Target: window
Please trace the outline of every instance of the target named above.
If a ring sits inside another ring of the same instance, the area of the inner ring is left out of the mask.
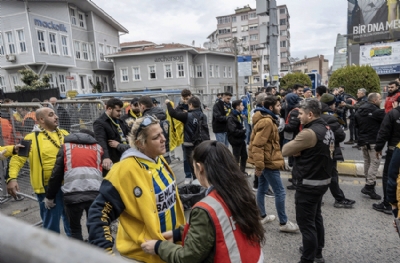
[[[103,78],[103,83],[104,91],[109,91],[108,84],[108,78],[109,77],[105,76]]]
[[[69,56],[68,49],[68,41],[67,36],[61,36],[62,51],[64,56]]]
[[[248,36],[242,36],[242,41],[244,41],[244,42],[248,40]]]
[[[228,16],[226,17],[221,17],[217,18],[218,24],[221,24],[230,23],[230,17]]]
[[[26,51],[26,46],[24,32],[23,30],[17,30],[18,39],[19,45],[19,52],[22,53],[26,52],[27,50]]]
[[[286,19],[280,19],[280,25],[286,25]]]
[[[287,11],[283,8],[278,10],[280,11],[280,14],[285,14],[286,12]]]
[[[89,60],[88,50],[88,46],[87,43],[82,43],[82,47],[83,59],[85,60]]]
[[[236,16],[232,16],[231,19],[232,23],[236,22],[237,20]]]
[[[50,50],[51,54],[57,54],[57,49],[56,38],[56,34],[54,33],[49,33],[49,34]]]
[[[223,78],[226,78],[227,76],[227,70],[226,66],[223,66]]]
[[[154,65],[152,66],[148,66],[149,78],[150,79],[156,79],[156,69]]]
[[[3,38],[1,32],[0,33],[0,55],[5,55],[4,46]]]
[[[99,55],[100,61],[103,61],[104,59],[104,45],[99,43]]]
[[[15,54],[16,52],[14,40],[13,34],[11,31],[9,32],[4,33],[6,34],[6,38],[8,50],[9,55],[10,54]]]
[[[75,55],[76,59],[81,59],[81,53],[80,46],[80,42],[76,41],[74,41]]]
[[[55,87],[55,83],[54,74],[52,73],[46,73],[49,77],[49,84],[51,88],[54,88]]]
[[[2,92],[6,92],[6,85],[5,80],[3,76],[0,76],[0,88],[4,91]]]
[[[219,29],[218,32],[220,34],[226,34],[230,33],[230,30],[232,29],[228,28],[222,28],[224,29]]]
[[[14,87],[19,85],[19,79],[18,74],[12,74],[11,77],[11,83],[14,89],[16,88]]]
[[[177,73],[178,76],[176,77],[181,78],[185,77],[184,66],[184,64],[182,63],[177,63],[177,71],[178,75]]]
[[[228,66],[228,78],[232,78],[232,67],[230,66]]]
[[[280,33],[281,36],[287,36],[287,30],[281,30]]]
[[[241,30],[242,32],[247,31],[248,31],[248,25],[244,25],[246,26],[241,26]]]
[[[58,75],[59,79],[59,84],[60,92],[65,93],[66,91],[65,76],[64,74],[60,74]]]
[[[192,65],[190,65],[190,78],[194,78],[194,66]]]
[[[135,81],[139,81],[141,80],[140,71],[140,67],[133,67],[133,80]]]
[[[215,76],[216,78],[220,78],[219,65],[215,65]]]
[[[44,35],[45,35],[44,31],[39,31],[38,29],[37,33],[38,37],[39,49],[40,52],[46,52],[46,46],[45,39]]]
[[[164,74],[165,72],[164,78],[172,78],[172,71],[171,64],[165,64],[164,67]]]
[[[250,36],[250,40],[258,40],[258,34],[253,34],[251,35]]]
[[[113,53],[117,53],[117,47],[113,47]]]
[[[78,12],[79,24],[80,27],[85,28],[86,28],[85,21],[85,14],[80,12]]]
[[[249,47],[250,51],[256,51],[257,45],[250,45]]]
[[[280,47],[286,47],[286,41],[280,41]]]
[[[259,29],[258,28],[258,25],[256,24],[251,24],[250,26],[249,24],[249,29],[250,31],[255,30]]]
[[[253,19],[257,18],[257,14],[255,13],[250,13],[248,17],[249,19]]]
[[[214,66],[213,65],[209,65],[209,77],[212,78],[214,77]]]
[[[264,55],[264,60],[269,60],[269,55]]]
[[[70,12],[71,24],[73,25],[77,25],[76,18],[76,10],[74,8],[70,8],[69,10]]]
[[[196,68],[196,77],[199,78],[203,78],[202,67],[202,65],[196,65],[195,70]]]
[[[90,49],[90,59],[91,61],[95,61],[95,56],[96,58],[95,53],[95,48],[93,43],[89,45]]]
[[[245,15],[241,15],[241,21],[248,20],[248,15],[247,14]]]
[[[281,52],[281,58],[287,58],[287,52]]]
[[[112,54],[111,53],[111,46],[107,45],[106,48],[106,55]]]
[[[128,73],[128,69],[126,68],[122,68],[120,69],[121,75],[121,82],[128,82],[129,80]]]
[[[232,33],[236,33],[237,31],[237,27],[232,27]]]

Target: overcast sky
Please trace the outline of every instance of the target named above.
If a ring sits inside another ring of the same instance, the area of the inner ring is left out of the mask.
[[[121,37],[121,42],[144,40],[152,41],[159,44],[172,42],[191,45],[193,39],[197,47],[207,41],[206,37],[218,27],[216,17],[234,13],[234,9],[248,5],[256,9],[256,0],[125,0],[112,1],[108,0],[92,0],[126,28],[130,33]],[[278,5],[287,4],[290,16],[291,50],[291,56],[301,58],[324,54],[329,60],[332,65],[333,51],[338,33],[346,34],[347,12],[347,1],[343,0],[277,0]]]

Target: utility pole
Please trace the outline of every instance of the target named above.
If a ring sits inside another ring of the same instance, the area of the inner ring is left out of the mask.
[[[268,33],[269,41],[269,64],[270,84],[274,84],[274,76],[279,76],[278,51],[278,41],[279,33],[278,16],[277,11],[276,0],[270,0],[269,3],[269,35]]]
[[[235,61],[235,73],[236,91],[236,99],[239,99],[239,95],[238,78],[238,60],[237,58],[238,54],[237,41],[237,37],[234,37],[233,40],[234,47]]]

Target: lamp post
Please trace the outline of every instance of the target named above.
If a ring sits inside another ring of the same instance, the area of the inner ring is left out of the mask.
[[[239,99],[239,93],[238,76],[238,43],[238,39],[237,37],[233,37],[233,38],[225,40],[223,41],[227,42],[231,42],[232,43],[234,47],[233,48],[235,59],[235,91],[237,99]],[[240,39],[239,39],[240,41],[242,40]]]

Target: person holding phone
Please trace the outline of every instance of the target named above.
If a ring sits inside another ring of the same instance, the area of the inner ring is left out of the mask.
[[[19,189],[17,178],[20,170],[28,159],[30,164],[30,180],[38,201],[40,209],[40,215],[43,222],[43,228],[60,233],[60,218],[63,217],[65,233],[70,237],[70,232],[69,223],[65,215],[64,208],[62,191],[59,190],[54,201],[56,205],[53,209],[46,209],[44,201],[46,194],[48,183],[50,178],[56,161],[56,157],[59,150],[64,142],[64,138],[69,132],[58,128],[58,118],[53,109],[46,107],[36,109],[36,119],[38,124],[34,126],[34,131],[26,135],[24,141],[31,141],[31,145],[30,150],[26,157],[16,155],[11,158],[9,166],[9,174],[6,176],[7,188],[8,193],[15,198]]]

